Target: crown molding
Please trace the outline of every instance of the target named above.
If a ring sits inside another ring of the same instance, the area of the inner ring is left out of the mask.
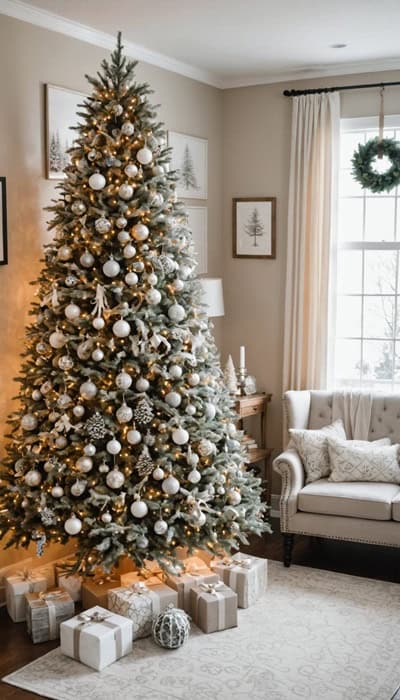
[[[279,83],[291,81],[309,80],[316,78],[324,78],[345,75],[351,75],[361,73],[371,73],[394,70],[400,70],[400,57],[392,59],[384,59],[377,61],[363,61],[348,63],[341,63],[305,68],[290,72],[280,73],[267,73],[263,75],[243,77],[223,80],[220,87],[223,89],[238,88]]]
[[[25,3],[20,0],[0,0],[0,13],[45,29],[56,32],[93,45],[110,50],[115,49],[115,36],[96,30],[91,27],[65,18],[59,15]],[[217,88],[222,88],[221,82],[216,74],[177,60],[129,41],[124,41],[124,47],[128,55],[132,58],[184,76]]]

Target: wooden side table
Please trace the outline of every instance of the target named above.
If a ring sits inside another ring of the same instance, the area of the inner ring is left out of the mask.
[[[267,504],[270,505],[271,495],[271,457],[273,450],[266,446],[266,431],[267,407],[272,398],[272,394],[260,393],[246,396],[238,396],[236,399],[236,409],[239,419],[239,426],[240,430],[244,430],[243,423],[245,418],[256,415],[260,415],[260,434],[261,438],[259,447],[248,450],[249,463],[255,465],[261,462],[263,466],[261,473],[263,484],[265,485],[266,499]]]

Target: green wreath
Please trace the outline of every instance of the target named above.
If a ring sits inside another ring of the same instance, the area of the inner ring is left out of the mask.
[[[354,178],[364,189],[368,189],[375,193],[389,191],[400,183],[400,144],[396,140],[387,138],[380,141],[377,137],[358,146],[352,158],[352,174]],[[373,167],[373,161],[378,154],[385,155],[392,163],[391,167],[384,173],[378,173]]]

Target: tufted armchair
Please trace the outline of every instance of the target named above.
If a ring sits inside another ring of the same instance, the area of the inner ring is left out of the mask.
[[[274,469],[282,476],[282,487],[280,505],[281,531],[284,535],[285,546],[284,565],[290,566],[295,533],[299,534],[389,546],[400,547],[400,486],[392,483],[350,482],[336,483],[323,479],[307,484],[301,459],[295,449],[288,448],[274,460]],[[332,393],[325,391],[289,391],[283,396],[288,428],[317,429],[332,423]],[[390,436],[392,443],[400,443],[400,395],[377,395],[373,397],[372,412],[368,439],[373,440]]]

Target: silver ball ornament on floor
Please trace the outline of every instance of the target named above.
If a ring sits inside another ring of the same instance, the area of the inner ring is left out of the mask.
[[[71,536],[78,535],[82,528],[82,522],[74,513],[70,518],[65,521],[64,526],[65,531]]]
[[[152,633],[154,641],[161,647],[165,649],[177,649],[183,645],[188,638],[190,627],[190,617],[182,610],[174,607],[171,603],[166,610],[155,617],[152,626]]]

